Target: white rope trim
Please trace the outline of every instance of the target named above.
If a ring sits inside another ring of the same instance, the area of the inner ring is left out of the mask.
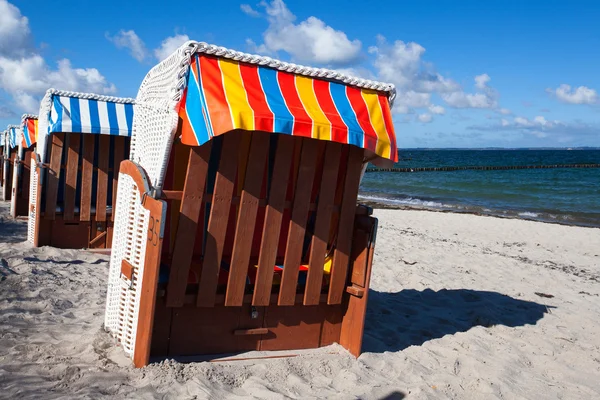
[[[26,120],[29,119],[38,120],[38,116],[33,114],[23,114],[21,118],[21,123],[22,127],[24,125]]]
[[[96,94],[92,93],[75,92],[71,91],[61,90],[51,88],[46,91],[45,97],[51,97],[54,95],[77,98],[96,100],[108,102],[128,104],[131,103],[131,104],[135,103],[135,99],[131,98],[127,98]]]
[[[222,47],[201,42],[189,41],[180,48],[183,52],[184,57],[180,65],[180,70],[178,74],[178,80],[173,100],[179,101],[186,83],[186,78],[191,60],[192,55],[199,53],[207,54],[252,64],[256,64],[276,69],[282,71],[312,77],[322,78],[337,81],[352,86],[379,91],[389,92],[390,109],[393,105],[393,102],[396,96],[396,90],[394,85],[390,83],[384,83],[352,76],[341,73],[333,70],[321,68],[316,68],[284,62],[270,57],[250,54],[229,49]]]

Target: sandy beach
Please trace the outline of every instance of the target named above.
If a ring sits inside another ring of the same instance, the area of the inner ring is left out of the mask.
[[[77,250],[60,250],[48,247],[35,249],[25,242],[27,222],[10,220],[7,203],[0,204],[0,398],[130,398],[153,399],[253,398],[426,399],[585,399],[600,398],[600,229],[563,226],[520,220],[434,212],[402,210],[375,210],[380,222],[362,357],[355,359],[338,346],[305,352],[294,358],[216,363],[181,363],[166,360],[137,371],[102,327],[108,266],[108,257]]]

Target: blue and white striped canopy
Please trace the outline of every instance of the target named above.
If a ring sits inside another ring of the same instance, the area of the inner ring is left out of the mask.
[[[47,156],[46,151],[48,139],[54,132],[67,132],[121,136],[132,137],[134,107],[135,99],[123,98],[85,93],[79,93],[49,89],[42,100],[39,114],[38,137],[36,150],[41,157],[42,162],[46,162]]]
[[[115,102],[56,95],[52,99],[52,104],[49,119],[49,133],[60,132],[72,132],[126,136],[130,137],[132,134],[133,118],[133,101],[129,102]]]
[[[9,125],[8,128],[8,134],[9,148],[13,148],[18,146],[17,133],[19,129],[19,127],[14,125]]]

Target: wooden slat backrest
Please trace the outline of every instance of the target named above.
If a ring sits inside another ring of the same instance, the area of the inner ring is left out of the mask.
[[[338,171],[340,163],[341,151],[342,144],[328,141],[326,149],[322,176],[319,193],[318,206],[314,231],[311,248],[308,274],[304,300],[304,305],[315,305],[319,304],[320,295],[322,287],[323,271],[330,231],[331,217],[337,185]]]
[[[110,136],[106,135],[98,135],[99,142],[98,157],[98,163],[96,207],[96,222],[103,222],[107,220],[106,216],[107,214],[108,171],[109,163],[110,141]]]
[[[197,306],[210,307],[214,306],[217,286],[221,265],[223,249],[225,241],[231,202],[237,170],[238,158],[242,132],[236,131],[224,135],[219,166],[216,177],[207,231],[206,246],[200,280],[197,301]]]
[[[92,185],[94,166],[95,142],[95,135],[91,135],[83,135],[82,166],[82,175],[80,209],[80,221],[90,221],[91,217],[92,197]]]
[[[186,179],[180,208],[179,221],[177,226],[167,294],[167,307],[179,307],[183,306],[190,265],[192,259],[198,223],[202,203],[209,160],[211,152],[211,142],[203,146],[193,148],[190,152]]]
[[[363,150],[356,147],[350,147],[348,158],[347,169],[344,184],[344,192],[341,205],[337,239],[335,248],[330,280],[330,284],[328,298],[328,304],[340,304],[347,280],[348,267],[350,259],[350,255],[355,212],[363,160]]]
[[[61,174],[61,166],[65,134],[63,133],[56,133],[51,136],[50,165],[46,170],[46,177],[45,216],[46,219],[54,220],[56,212],[59,185],[59,181]]]
[[[256,306],[269,306],[276,293],[277,305],[294,305],[303,298],[303,305],[315,305],[326,300],[330,304],[340,304],[347,285],[358,188],[363,162],[363,150],[342,144],[261,132],[234,131],[214,139],[206,145],[182,153],[173,151],[172,156],[188,154],[184,188],[173,191],[175,176],[165,180],[165,191],[170,193],[168,199],[181,199],[180,208],[169,210],[171,216],[167,217],[173,230],[173,250],[162,255],[165,262],[171,265],[167,287],[167,307],[181,307],[186,301],[186,291],[197,287],[196,306],[213,307],[218,302],[227,306],[240,306],[247,301]],[[333,257],[328,279],[324,277],[324,266],[328,257]],[[308,271],[299,272],[302,264],[308,264]],[[274,265],[282,265],[276,273]]]
[[[81,134],[75,133],[69,133],[67,137],[67,146],[66,169],[64,201],[64,219],[69,222],[75,218],[75,211],[77,187],[78,169],[79,164],[80,142]]]
[[[238,215],[228,280],[225,301],[225,306],[242,306],[250,258],[260,194],[269,148],[269,134],[256,131],[251,137],[248,160],[245,169],[244,180]]]
[[[253,298],[253,305],[258,306],[268,306],[270,302],[276,258],[282,219],[284,210],[285,196],[287,188],[287,182],[292,162],[292,157],[294,145],[294,138],[286,135],[280,135],[277,141],[277,146],[265,215],[259,254],[257,275]]]
[[[302,252],[306,228],[311,195],[317,160],[318,150],[318,142],[314,140],[304,140],[302,144],[302,148],[296,184],[292,209],[291,222],[289,226],[286,249],[278,301],[278,305],[293,305],[295,301],[298,278],[298,269],[302,259]]]
[[[112,140],[114,141],[113,146],[114,151],[113,160],[113,171],[112,175],[113,179],[112,186],[112,211],[111,220],[115,221],[114,220],[116,212],[115,212],[117,192],[119,171],[121,162],[126,158],[125,147],[129,145],[130,139],[122,136],[117,136]]]

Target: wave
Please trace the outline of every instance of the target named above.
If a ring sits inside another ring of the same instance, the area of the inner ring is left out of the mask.
[[[571,225],[600,227],[600,222],[595,218],[585,215],[572,215],[564,213],[536,212],[525,210],[502,210],[486,207],[473,205],[457,204],[456,203],[432,199],[425,199],[407,196],[403,197],[396,196],[392,197],[376,194],[359,193],[359,201],[370,203],[375,207],[407,209],[429,210],[440,211],[447,211],[459,213],[466,213],[507,218],[513,218]]]

